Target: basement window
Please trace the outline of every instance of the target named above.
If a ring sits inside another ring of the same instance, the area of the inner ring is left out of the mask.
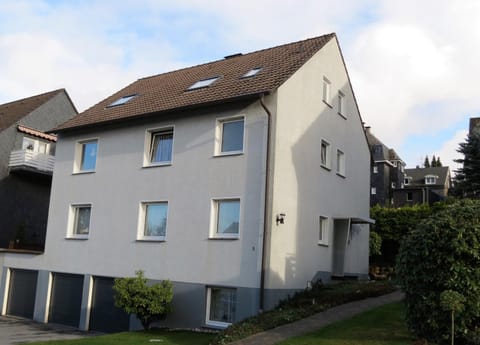
[[[196,82],[187,89],[188,90],[192,90],[207,87],[209,86],[216,81],[219,77],[217,76],[218,77],[214,77],[202,80]]]
[[[124,96],[118,99],[107,106],[108,107],[112,107],[122,105],[128,102],[139,95],[135,94],[134,94],[132,95]]]
[[[262,69],[261,67],[257,67],[259,68],[254,68],[250,70],[241,77],[243,78],[249,78],[254,76],[259,73]]]

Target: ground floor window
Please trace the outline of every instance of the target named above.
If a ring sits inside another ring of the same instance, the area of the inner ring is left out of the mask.
[[[226,327],[235,321],[236,302],[236,289],[216,287],[209,287],[207,290],[207,308],[206,323],[209,325],[219,327]]]

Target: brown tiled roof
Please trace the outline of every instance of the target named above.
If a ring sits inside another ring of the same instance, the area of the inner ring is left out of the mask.
[[[14,124],[21,119],[26,116],[59,93],[66,92],[65,89],[59,89],[53,91],[11,102],[0,105],[0,132]]]
[[[194,107],[216,104],[270,93],[276,89],[329,41],[334,38],[335,33],[322,36],[242,55],[237,55],[221,60],[140,79],[56,128],[55,132],[76,128],[114,122],[152,114],[164,113]],[[214,83],[207,87],[193,90],[186,90],[196,82],[213,77],[220,77]],[[108,107],[113,102],[123,97],[135,94],[139,95],[123,105]],[[242,78],[250,69],[262,67],[260,72],[251,78]]]
[[[45,139],[54,142],[58,141],[57,140],[57,136],[52,134],[48,134],[43,132],[26,126],[20,125],[19,124],[17,128],[19,132],[21,132],[37,137]]]

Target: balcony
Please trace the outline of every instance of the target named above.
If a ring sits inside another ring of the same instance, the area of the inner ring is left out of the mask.
[[[9,166],[12,171],[23,171],[32,172],[49,175],[52,175],[54,167],[55,161],[55,157],[51,155],[43,153],[35,152],[34,151],[25,149],[26,150],[22,150],[12,151],[10,155]]]

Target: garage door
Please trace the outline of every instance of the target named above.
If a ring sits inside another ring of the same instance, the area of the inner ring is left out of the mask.
[[[81,275],[66,274],[54,273],[53,276],[52,288],[50,300],[49,318],[48,322],[68,325],[74,327],[79,327],[83,286],[84,277]]]
[[[12,269],[10,272],[10,280],[7,307],[7,314],[17,316],[33,319],[34,306],[38,272],[37,271],[17,269]]]
[[[93,290],[91,311],[90,318],[90,330],[105,332],[119,332],[128,330],[129,326],[129,315],[119,308],[115,307],[114,302],[114,293],[112,288],[114,280],[113,278],[99,277],[94,277],[93,284]]]

